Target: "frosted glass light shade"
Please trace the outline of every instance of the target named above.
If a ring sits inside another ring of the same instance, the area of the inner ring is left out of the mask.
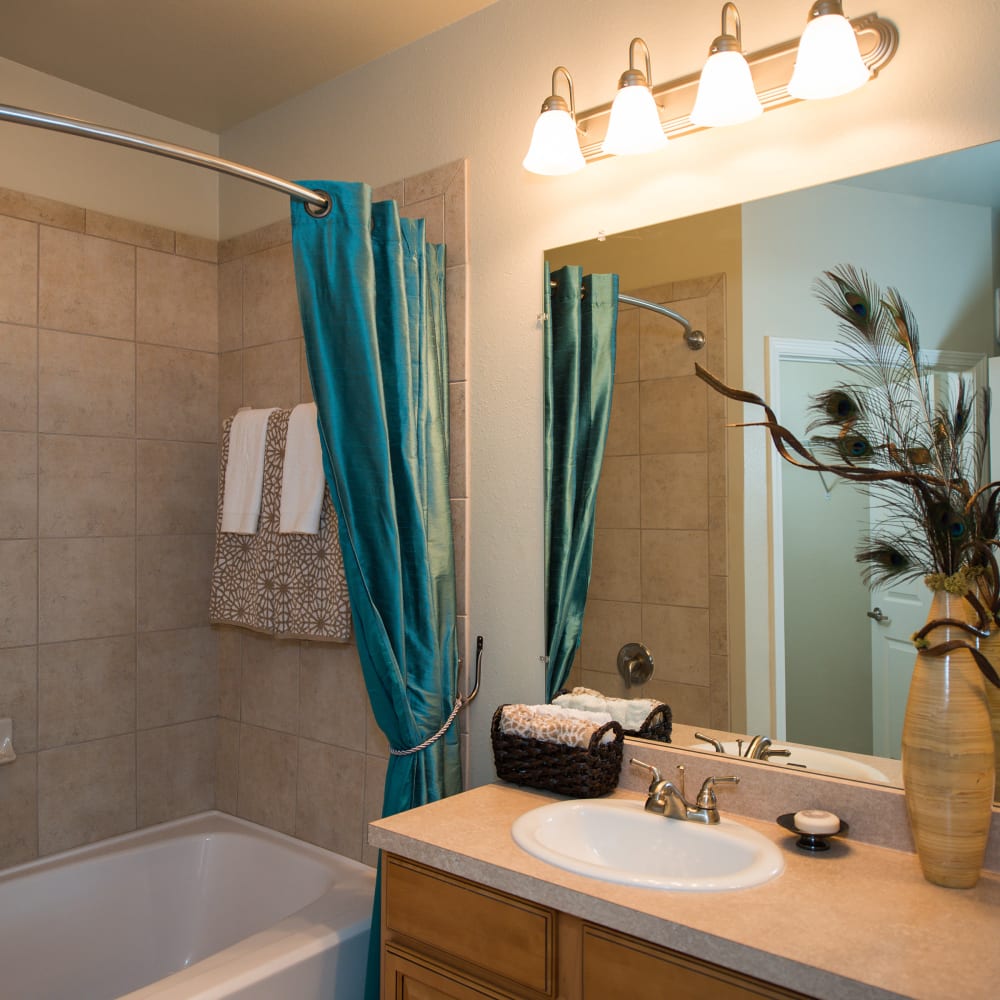
[[[691,121],[698,126],[715,127],[736,124],[751,120],[762,114],[763,109],[755,90],[749,66],[741,51],[721,51],[710,55],[702,70],[695,104],[690,115]]]
[[[535,123],[531,143],[522,164],[524,168],[530,172],[542,175],[553,176],[570,174],[584,168],[585,162],[578,142],[575,122],[568,111],[555,109],[542,112]]]
[[[846,18],[839,14],[826,14],[814,18],[808,23],[800,41],[793,75],[788,87],[789,95],[801,99],[820,99],[838,96],[859,88],[867,82],[871,74],[861,57],[854,29]]]
[[[650,152],[663,148],[668,140],[662,129],[656,105],[649,87],[634,85],[619,88],[612,106],[608,128],[602,146],[603,153],[619,155],[630,155]]]

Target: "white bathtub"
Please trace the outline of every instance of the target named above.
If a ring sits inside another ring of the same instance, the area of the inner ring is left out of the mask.
[[[214,1000],[237,997],[246,1000],[352,1000],[362,998],[374,886],[374,871],[360,863],[221,813],[208,812],[27,863],[0,873],[0,996],[6,1000],[109,1000],[127,995],[130,1000]]]

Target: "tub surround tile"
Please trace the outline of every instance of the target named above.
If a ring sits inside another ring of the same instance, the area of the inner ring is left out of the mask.
[[[365,749],[365,707],[367,696],[356,646],[349,644],[303,642],[300,649],[299,662],[299,679],[298,734],[310,740],[323,742],[358,751]]]
[[[88,209],[86,213],[86,232],[91,235],[133,246],[173,253],[175,248],[176,234],[172,231],[153,225],[129,220]]]
[[[640,514],[641,498],[646,489],[650,488],[646,483],[640,489],[640,459],[638,455],[610,456],[604,460],[598,485],[595,521],[596,528],[627,529],[638,529],[640,525]]]
[[[0,215],[7,216],[23,220],[80,232],[85,230],[86,210],[81,208],[40,196],[20,192],[0,187]]]
[[[45,330],[39,330],[39,432],[48,433],[112,436],[131,436],[135,433],[136,383],[135,373],[136,357],[134,343],[100,337]]]
[[[37,753],[19,753],[15,761],[0,768],[0,815],[4,819],[0,824],[0,869],[33,860],[38,854]]]
[[[464,176],[465,160],[456,160],[406,178],[402,181],[403,191],[402,201],[407,204],[426,200],[433,197],[446,194],[457,180],[461,181]]]
[[[165,441],[139,440],[137,444],[137,533],[141,535],[154,534],[197,534],[214,533],[216,518],[216,492],[219,479],[218,446],[214,444]]]
[[[692,371],[692,352],[683,337],[683,327],[676,321],[647,310],[639,310],[639,378],[646,380],[685,376]],[[640,293],[636,296],[660,303],[684,316],[690,323],[693,329],[705,331],[707,326],[707,303],[704,297],[676,300]]]
[[[709,682],[709,613],[707,608],[672,607],[647,603],[642,606],[642,639],[650,650],[654,660],[655,678],[678,683],[707,686]]]
[[[0,431],[0,468],[4,471],[0,479],[0,538],[16,539],[35,538],[38,532],[38,474],[37,441],[36,434]]]
[[[218,439],[217,414],[218,368],[218,354],[172,347],[138,344],[136,359],[137,387],[139,400],[137,422],[139,437],[187,441],[214,442]]]
[[[136,828],[136,775],[135,736],[130,734],[41,752],[38,756],[38,781],[39,855],[43,856],[130,831]]]
[[[365,760],[363,753],[300,738],[298,744],[297,798],[295,836],[357,860],[361,860],[364,816],[364,782]]]
[[[23,220],[0,216],[0,322],[35,325],[38,317],[38,225]]]
[[[238,259],[218,265],[218,320],[219,352],[239,351],[243,346],[243,259]]]
[[[276,641],[267,636],[249,633],[244,637],[241,700],[241,719],[249,724],[290,733],[298,733],[299,687],[299,643],[290,640]]]
[[[42,538],[65,537],[131,535],[135,528],[135,489],[136,455],[135,442],[129,438],[84,437],[65,435],[40,435],[38,441],[39,487],[39,534]]]
[[[643,453],[706,452],[708,447],[707,388],[696,376],[672,378],[640,383],[639,434]]]
[[[467,578],[466,529],[468,502],[463,499],[451,500],[451,512],[453,536],[456,591],[456,614],[464,616],[467,612]]]
[[[291,241],[291,219],[283,219],[252,231],[220,241],[218,260],[224,262],[273,248]]]
[[[688,454],[643,454],[641,461],[641,494],[643,498],[641,525],[643,529],[697,529],[704,530],[709,529],[708,457],[706,453]]]
[[[410,219],[422,219],[425,224],[425,239],[432,244],[444,244],[445,220],[445,206],[443,197],[435,197],[426,200],[404,204],[400,206],[400,217]]]
[[[463,382],[453,382],[449,387],[450,460],[449,483],[451,497],[464,497],[468,495],[466,474],[467,460],[467,439],[465,430],[466,420],[466,392],[467,384]]]
[[[37,640],[38,600],[37,596],[38,568],[38,543],[33,539],[0,541],[0,648],[33,645]]]
[[[245,724],[240,728],[237,815],[290,835],[295,832],[298,737],[288,733],[282,733]]]
[[[39,325],[55,330],[128,340],[135,339],[136,293],[134,248],[114,241],[42,226],[39,237]]]
[[[370,699],[366,699],[366,742],[365,747],[367,755],[388,759],[389,753],[389,743],[384,733],[378,725],[371,707]]]
[[[605,451],[605,456],[639,455],[639,383],[625,383],[616,385],[612,400]]]
[[[38,415],[38,333],[35,328],[0,324],[0,430],[33,432],[37,429]]]
[[[144,535],[138,538],[138,629],[143,632],[196,627],[206,624],[215,536],[204,534],[184,535]]]
[[[243,352],[243,404],[257,408],[274,406],[288,408],[293,406],[299,401],[301,389],[301,347],[298,340],[286,340],[247,349]]]
[[[216,751],[216,719],[206,719],[137,733],[137,793],[138,826],[143,827],[214,808],[215,803]]]
[[[136,548],[134,536],[116,538],[86,538],[42,539],[39,543],[39,641],[44,643],[127,634],[134,631],[136,606],[135,573]]]
[[[18,755],[36,750],[38,746],[37,732],[38,728],[37,719],[38,697],[37,646],[0,649],[0,717],[11,717],[13,729],[12,738],[15,751]],[[4,811],[0,807],[0,816]]]
[[[707,608],[709,604],[708,571],[708,531],[669,531],[643,530],[642,535],[641,585],[643,601],[666,605]]]
[[[220,442],[222,438],[222,427],[226,418],[234,415],[243,404],[243,352],[238,350],[219,355],[219,383],[217,425],[219,429],[218,437]]]
[[[216,264],[140,248],[136,255],[137,306],[136,311],[136,339],[147,343],[212,352],[218,351],[218,280]]]
[[[289,340],[299,340],[302,336],[291,244],[286,243],[243,258],[243,345],[249,347]]]
[[[216,723],[215,794],[215,808],[236,816],[238,787],[240,724],[228,719],[218,718]]]
[[[141,730],[214,717],[218,711],[219,697],[219,682],[217,637],[210,627],[139,633],[137,641],[137,727]]]
[[[617,656],[623,642],[642,641],[642,606],[636,601],[617,601],[592,599],[587,601],[584,612],[583,641],[582,649],[584,662],[589,670],[617,676]],[[602,689],[602,685],[597,685],[597,689]]]
[[[38,740],[40,748],[46,749],[134,732],[136,712],[136,654],[135,637],[128,635],[108,638],[42,645],[38,647]]]
[[[591,582],[588,594],[594,598],[613,601],[638,602],[642,597],[639,572],[641,546],[639,530],[607,529],[595,529],[594,536]]]
[[[180,256],[213,263],[219,263],[218,241],[209,238],[192,236],[181,233],[175,233],[175,253]]]
[[[241,708],[242,652],[243,630],[233,626],[211,626],[217,640],[219,675],[218,687],[219,691],[218,715],[225,719],[239,721]]]

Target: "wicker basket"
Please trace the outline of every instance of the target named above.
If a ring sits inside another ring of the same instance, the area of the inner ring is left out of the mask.
[[[624,730],[624,736],[636,737],[664,742],[671,743],[672,723],[672,713],[668,704],[661,703],[652,710],[638,730]]]
[[[502,780],[575,797],[597,797],[610,793],[618,785],[623,753],[623,729],[617,722],[609,722],[598,728],[585,749],[503,733],[500,728],[502,705],[496,709],[492,720],[491,735],[496,772]],[[610,730],[616,738],[605,743],[600,742]]]

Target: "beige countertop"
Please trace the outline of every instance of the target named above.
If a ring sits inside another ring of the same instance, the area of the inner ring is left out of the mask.
[[[943,1000],[1000,996],[1000,875],[984,873],[974,890],[950,890],[925,882],[915,855],[838,838],[826,854],[810,854],[794,847],[794,837],[776,824],[730,815],[781,845],[786,863],[784,874],[760,887],[733,892],[679,892],[638,888],[585,878],[537,860],[514,844],[509,828],[519,815],[558,797],[497,782],[376,822],[369,827],[369,842],[374,846],[594,922],[793,989],[831,1000],[897,997]],[[634,792],[618,790],[614,797],[640,799]]]

